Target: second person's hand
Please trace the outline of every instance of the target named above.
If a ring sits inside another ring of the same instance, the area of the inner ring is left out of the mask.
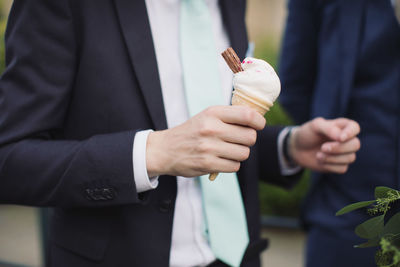
[[[360,148],[361,144],[357,136],[360,132],[360,127],[358,123],[352,120],[344,118],[340,118],[332,120],[328,120],[321,118],[317,118],[300,126],[293,131],[289,144],[291,156],[296,163],[303,167],[309,168],[315,171],[339,173],[341,174],[347,172],[349,165],[356,160],[356,153]]]

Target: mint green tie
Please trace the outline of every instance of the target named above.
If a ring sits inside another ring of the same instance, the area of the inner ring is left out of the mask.
[[[185,91],[190,117],[210,106],[224,104],[217,59],[219,56],[217,52],[212,30],[212,20],[207,6],[204,0],[181,0],[180,34],[181,43],[181,56]],[[210,245],[216,257],[227,264],[234,267],[239,267],[249,242],[248,230],[243,202],[236,174],[232,173],[221,173],[214,182],[209,181],[208,175],[200,177],[205,215],[206,224]]]

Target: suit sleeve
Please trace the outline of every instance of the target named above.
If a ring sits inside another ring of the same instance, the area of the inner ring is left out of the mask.
[[[78,66],[78,48],[74,28],[75,27],[68,0],[16,0],[13,5],[6,32],[6,69],[0,80],[0,203],[20,204],[37,206],[90,207],[117,205],[139,202],[139,198],[136,192],[133,174],[132,149],[135,131],[98,135],[82,141],[66,140],[62,138],[62,130],[74,84],[75,73]]]
[[[267,126],[266,128],[258,133],[257,143],[252,149],[249,160],[243,163],[243,167],[239,171],[239,176],[246,177],[249,179],[254,179],[254,177],[259,177],[262,181],[274,184],[286,188],[290,188],[297,183],[297,181],[301,178],[302,170],[295,174],[286,176],[282,174],[279,162],[278,151],[278,136],[284,127],[276,126],[271,127]]]
[[[302,123],[310,119],[310,113],[316,74],[317,41],[318,28],[317,17],[317,8],[314,0],[290,0],[288,7],[288,17],[283,42],[279,67],[279,72],[282,84],[282,91],[279,100],[285,109],[297,123]]]

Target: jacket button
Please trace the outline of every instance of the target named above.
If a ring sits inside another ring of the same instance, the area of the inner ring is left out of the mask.
[[[171,199],[167,199],[160,201],[159,209],[160,211],[165,213],[170,211],[172,208],[172,204],[173,204]]]
[[[94,193],[92,189],[86,189],[85,192],[86,198],[89,200],[94,200]]]
[[[93,190],[95,191],[94,192],[93,196],[92,196],[95,201],[104,200],[104,197],[102,195],[102,190],[97,188]]]
[[[102,194],[106,200],[110,200],[114,199],[115,196],[115,192],[113,188],[107,188],[103,189],[103,194]]]
[[[104,188],[102,189],[96,188],[94,189],[86,189],[85,192],[86,197],[88,200],[101,201],[110,200],[114,199],[116,194],[114,189],[112,188]]]

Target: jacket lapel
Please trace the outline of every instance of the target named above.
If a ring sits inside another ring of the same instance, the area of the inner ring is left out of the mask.
[[[138,81],[155,129],[155,130],[166,129],[167,125],[158,70],[157,63],[151,31],[146,9],[145,2],[142,0],[126,1],[128,0],[114,0],[115,5],[122,32],[124,37],[131,62]]]
[[[219,2],[221,11],[224,24],[228,33],[231,45],[238,55],[240,59],[244,59],[247,51],[248,46],[248,42],[245,21],[245,0],[220,0]]]
[[[340,5],[341,12],[340,17],[340,57],[344,60],[341,68],[343,72],[341,75],[342,79],[342,83],[341,85],[342,91],[340,96],[339,115],[343,116],[345,114],[349,100],[352,86],[353,86],[355,70],[362,27],[362,20],[364,12],[365,2],[364,0],[354,0],[350,1],[346,0],[341,0]]]

